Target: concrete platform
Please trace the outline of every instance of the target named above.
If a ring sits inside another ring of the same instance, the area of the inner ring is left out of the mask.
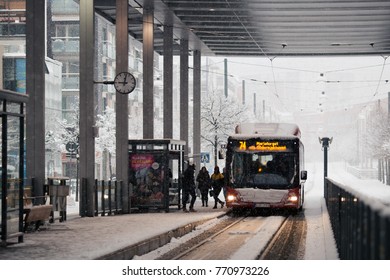
[[[199,200],[195,205],[196,213],[185,213],[175,207],[171,209],[169,213],[161,212],[155,212],[131,214],[112,216],[87,217],[83,218],[69,215],[67,221],[62,223],[57,222],[43,226],[41,230],[24,234],[24,243],[16,243],[0,249],[0,259],[17,260],[77,260],[110,259],[121,260],[130,259],[134,256],[144,254],[170,242],[171,238],[177,238],[195,229],[197,225],[222,216],[228,211],[227,207],[215,209],[211,207],[201,207]]]

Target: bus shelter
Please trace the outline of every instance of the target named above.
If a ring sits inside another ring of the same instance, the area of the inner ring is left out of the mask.
[[[181,200],[181,183],[180,174],[182,174],[184,162],[184,155],[185,141],[169,139],[140,139],[136,140],[129,140],[129,178],[131,210],[152,209],[162,209],[168,213],[170,206],[177,206],[180,210]]]
[[[25,151],[24,147],[25,115],[25,105],[29,98],[24,94],[20,94],[4,90],[0,90],[0,139],[1,151],[0,155],[1,159],[0,166],[0,222],[1,226],[0,231],[1,241],[0,246],[6,246],[13,239],[17,238],[17,242],[23,242],[23,197],[24,191]]]

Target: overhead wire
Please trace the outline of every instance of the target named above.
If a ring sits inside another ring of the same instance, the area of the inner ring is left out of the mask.
[[[252,78],[247,78],[233,74],[228,74],[229,78],[230,77],[240,78],[240,80],[249,81],[247,82],[269,83],[273,83],[280,84],[278,83],[289,84],[314,84],[318,82],[316,81],[312,81],[308,80],[304,81],[300,80],[263,80]],[[373,83],[377,84],[379,82],[387,82],[390,80],[325,80],[324,83],[334,84],[353,83]],[[202,69],[201,68],[201,72],[209,73],[217,75],[225,75],[224,73],[210,70]],[[348,88],[346,89],[362,88],[362,86],[358,86],[360,87],[354,87]],[[194,69],[190,65],[189,69]],[[372,87],[369,85],[365,86],[363,87]],[[217,63],[212,63],[215,64]],[[211,65],[213,64],[208,64]]]
[[[275,82],[275,76],[273,64],[273,59],[276,57],[270,58],[267,54],[254,38],[247,28],[245,24],[243,23],[241,19],[234,10],[235,9],[231,9],[231,6],[228,0],[225,0],[226,3],[232,11],[234,15],[237,19],[238,21],[245,30],[248,35],[254,43],[264,56],[270,60],[273,78]],[[274,88],[275,92],[272,93],[277,97],[279,101],[286,110],[288,109],[286,107],[280,98],[278,92],[276,85],[276,83],[274,83]],[[284,49],[285,45],[283,48]]]
[[[386,66],[386,61],[388,57],[389,56],[383,56],[384,59],[380,75],[376,88],[375,92],[373,96],[374,98],[377,95],[380,84],[380,82],[382,78],[384,72],[385,64]]]
[[[305,69],[291,68],[287,67],[273,66],[276,69],[287,70],[299,72],[303,72],[320,74],[321,73],[326,74],[338,72],[344,72],[358,70],[371,68],[382,67],[383,63],[380,64],[372,65],[357,67],[341,69],[332,70],[324,71],[313,70]],[[228,63],[236,64],[252,66],[257,67],[273,67],[268,65],[242,62],[231,61]],[[388,65],[388,64],[389,63],[385,64]]]
[[[325,74],[339,72],[351,71],[364,69],[380,67],[383,67],[383,63],[381,63],[381,64],[365,66],[349,68],[333,70],[325,71],[321,72]]]
[[[269,67],[279,69],[283,69],[287,70],[307,72],[318,73],[332,73],[336,72],[349,71],[383,66],[382,64],[350,68],[332,70],[324,71],[317,71],[313,70],[301,69],[282,67],[277,67],[273,65],[273,61],[278,55],[273,56],[275,57],[270,57],[258,43],[249,31],[236,12],[232,9],[233,13],[239,22],[245,30],[251,39],[256,45],[257,47],[266,58],[270,60],[271,66],[264,65],[260,65],[249,63],[236,62],[232,61],[229,63],[236,63],[244,65],[250,65],[264,67]],[[152,23],[158,26],[164,27],[168,26],[160,21],[157,23],[141,20],[140,22]],[[172,26],[177,29],[191,30],[192,29],[187,27],[174,24]],[[138,8],[143,8],[141,4],[134,0],[134,2],[139,6],[133,8],[137,9]],[[281,54],[287,45],[288,44],[282,44],[282,48],[280,54]],[[224,0],[230,8],[231,6],[228,0]],[[374,47],[374,45],[372,42],[371,46]]]
[[[274,86],[274,90],[273,94],[278,98],[280,98],[276,85],[282,81],[276,81],[275,69],[281,69],[295,71],[299,71],[313,73],[331,73],[357,70],[377,67],[380,66],[382,67],[380,78],[378,81],[336,81],[328,80],[324,82],[329,83],[345,83],[349,82],[353,83],[362,82],[377,82],[377,86],[375,92],[373,96],[375,97],[378,93],[379,86],[381,81],[386,63],[387,57],[382,56],[384,57],[384,63],[377,65],[372,65],[359,67],[340,69],[324,71],[320,72],[320,71],[293,68],[283,67],[278,67],[273,65],[273,60],[278,56],[270,57],[258,43],[254,38],[240,18],[234,10],[233,11],[234,15],[245,30],[250,38],[255,43],[257,47],[261,52],[270,62],[271,66],[265,65],[261,65],[249,63],[236,62],[232,61],[229,63],[233,63],[245,65],[249,65],[263,67],[270,67],[272,72],[273,82]],[[251,81],[255,81],[260,82],[269,86],[270,81],[264,81],[253,79],[248,79]],[[287,45],[282,43],[282,47],[281,54]],[[176,28],[188,29],[188,28],[180,26],[173,26]],[[162,22],[158,22],[157,25],[162,26],[166,26]],[[230,8],[231,6],[228,0],[224,0]],[[294,83],[294,81],[283,81],[283,83]],[[297,83],[305,83],[305,81],[297,81]],[[284,105],[280,99],[280,102]]]
[[[320,71],[293,68],[283,67],[278,67],[274,65],[273,61],[278,55],[273,56],[275,57],[270,57],[259,44],[252,35],[239,16],[234,10],[232,10],[234,15],[245,30],[248,35],[260,51],[270,62],[270,66],[266,65],[262,65],[250,63],[236,62],[232,61],[229,63],[234,63],[244,65],[250,65],[260,67],[271,67],[272,77],[273,81],[261,80],[251,78],[247,79],[242,79],[245,80],[254,82],[258,82],[267,87],[271,93],[276,96],[283,107],[287,110],[278,93],[277,84],[280,83],[314,83],[310,81],[276,81],[275,69],[282,69],[292,71],[298,71],[312,73],[323,73],[327,74],[331,73],[351,71],[377,67],[382,66],[379,80],[365,80],[357,81],[327,80],[323,82],[328,83],[376,83],[376,88],[370,102],[378,95],[378,91],[381,83],[384,71],[386,65],[387,56],[381,56],[385,59],[382,64],[341,69],[324,71],[320,72]],[[286,46],[286,44],[282,44],[282,48],[280,53],[282,53]],[[163,27],[165,26],[161,21],[156,24]],[[188,29],[188,28],[180,26],[173,26],[176,28]],[[224,0],[230,8],[231,6],[228,0]],[[224,75],[225,74],[209,71],[211,73]],[[230,74],[229,76],[234,77],[238,77]],[[270,84],[270,83],[273,83],[273,89]],[[389,80],[385,80],[386,84]],[[362,109],[367,106],[366,104]],[[200,70],[202,71],[206,71],[208,70]],[[358,88],[363,88],[361,87],[355,87]]]
[[[386,56],[382,55],[383,61],[382,68],[381,70],[379,79],[375,89],[374,93],[369,101],[364,105],[362,107],[359,112],[359,114],[370,104],[371,104],[373,100],[378,93],[378,92],[384,71],[386,65],[386,61],[388,57],[389,56]],[[389,80],[386,80],[386,84],[388,81]],[[374,47],[373,44],[372,47]]]
[[[304,69],[301,69],[285,67],[272,66],[259,64],[250,63],[238,62],[233,61],[229,61],[229,63],[236,64],[252,66],[259,67],[272,67],[276,69],[286,70],[295,71],[303,72],[314,73],[318,74],[322,72],[318,71]]]

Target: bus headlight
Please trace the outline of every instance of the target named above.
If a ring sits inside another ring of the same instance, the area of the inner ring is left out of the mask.
[[[288,198],[288,201],[293,202],[297,202],[298,200],[298,196],[294,195],[290,195]]]
[[[228,195],[227,197],[227,201],[231,202],[236,200],[236,196],[232,195]]]

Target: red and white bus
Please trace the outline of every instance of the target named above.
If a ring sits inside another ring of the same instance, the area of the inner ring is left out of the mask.
[[[269,208],[290,209],[296,212],[302,209],[304,198],[304,183],[307,178],[307,173],[304,169],[304,147],[300,139],[301,134],[298,126],[294,124],[280,123],[247,123],[236,126],[236,133],[228,138],[226,154],[226,175],[229,180],[226,180],[226,198],[227,206],[236,210],[246,208],[250,209],[255,208]]]

